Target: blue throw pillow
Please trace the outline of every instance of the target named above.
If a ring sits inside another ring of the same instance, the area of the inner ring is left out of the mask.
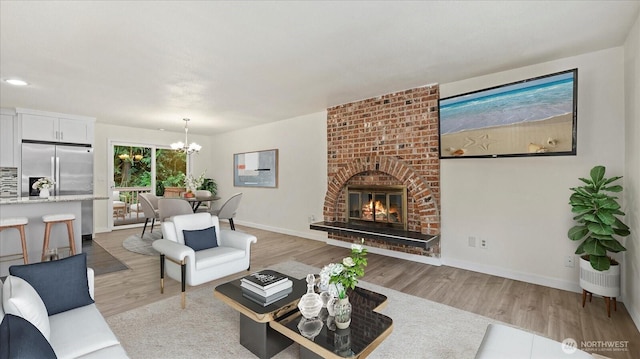
[[[58,260],[24,265],[14,265],[9,268],[10,274],[21,278],[30,284],[36,291],[44,303],[49,316],[69,310],[94,303],[89,293],[87,274],[86,253],[82,253],[73,256]]]
[[[199,230],[183,230],[184,240],[186,245],[190,247],[195,251],[217,247],[218,247],[217,238],[215,228],[214,226],[208,228]]]
[[[34,358],[42,359],[57,358],[55,353],[50,344],[40,331],[33,324],[21,317],[10,314],[6,314],[0,324],[0,358],[5,359],[11,359]]]

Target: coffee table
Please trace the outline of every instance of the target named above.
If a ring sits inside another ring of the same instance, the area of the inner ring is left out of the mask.
[[[324,307],[318,318],[313,320],[303,318],[297,308],[298,301],[306,292],[306,280],[289,277],[293,282],[293,291],[286,297],[265,307],[243,297],[239,279],[217,286],[214,291],[214,296],[229,305],[240,313],[240,344],[260,358],[270,358],[294,342],[300,344],[300,357],[305,359],[310,358],[363,358],[370,354],[393,330],[393,322],[391,318],[377,312],[386,306],[386,296],[358,287],[349,294],[353,308],[351,325],[347,330],[336,329],[332,319]]]
[[[306,293],[306,281],[286,276],[293,281],[292,291],[288,296],[269,305],[263,306],[243,297],[239,279],[217,286],[214,290],[214,296],[227,304],[240,313],[240,344],[262,359],[270,358],[293,343],[293,340],[272,329],[268,324],[296,310],[299,299]]]
[[[308,320],[301,316],[300,312],[296,311],[285,317],[269,323],[271,327],[280,333],[300,344],[300,358],[306,359],[327,358],[366,358],[393,330],[393,320],[377,311],[386,307],[386,296],[357,286],[349,295],[349,299],[352,305],[352,317],[350,326],[346,329],[337,329],[332,317],[328,316],[327,309],[323,308],[317,320]]]

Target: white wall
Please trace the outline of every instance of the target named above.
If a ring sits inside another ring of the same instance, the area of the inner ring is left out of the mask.
[[[184,133],[143,129],[111,125],[96,121],[95,128],[94,157],[94,191],[96,195],[107,195],[111,192],[108,188],[109,183],[108,172],[108,165],[111,160],[108,156],[110,141],[145,144],[166,145],[184,139]],[[212,175],[213,168],[209,166],[211,154],[214,150],[211,145],[211,137],[189,133],[189,140],[197,143],[203,146],[202,152],[191,156],[192,160],[191,166],[192,172],[197,175],[207,168],[207,175]],[[108,231],[108,219],[112,215],[108,210],[106,200],[94,201],[94,231],[98,233]]]
[[[220,170],[220,176],[214,176],[218,184],[218,193],[222,202],[234,193],[243,192],[243,198],[238,211],[235,223],[308,238],[325,239],[327,234],[309,229],[309,217],[313,216],[316,221],[322,221],[324,198],[326,192],[327,172],[326,155],[327,151],[326,136],[326,111],[316,113],[215,136],[212,141],[214,148],[213,161]],[[279,153],[278,166],[278,188],[253,188],[233,186],[233,154],[278,148]]]
[[[625,264],[623,272],[625,305],[632,317],[637,327],[640,328],[640,274],[640,100],[640,14],[625,43],[625,88],[626,136],[625,187],[624,191],[625,197],[625,204],[623,209],[627,215],[626,222],[631,227],[631,234],[626,240]]]
[[[623,48],[619,47],[452,83],[440,84],[440,95],[445,97],[578,67],[578,132],[577,156],[514,158],[451,159],[441,161],[442,217],[442,258],[444,264],[569,290],[578,291],[578,265],[568,269],[564,263],[566,256],[572,256],[578,243],[571,242],[567,237],[567,231],[573,224],[569,204],[570,188],[581,184],[577,177],[586,177],[594,165],[603,164],[607,169],[607,176],[624,175],[624,87]],[[488,249],[468,247],[469,235],[488,241]]]

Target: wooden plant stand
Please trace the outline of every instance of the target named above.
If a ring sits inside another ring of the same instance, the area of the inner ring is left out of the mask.
[[[611,299],[613,299],[613,303],[614,311],[617,311],[617,302],[616,297],[602,297],[604,298],[607,310],[608,317],[611,317],[611,310],[610,306],[611,302]],[[586,299],[588,293],[590,303],[592,300],[592,293],[584,289],[583,288],[582,297],[582,307],[584,308],[586,300]]]

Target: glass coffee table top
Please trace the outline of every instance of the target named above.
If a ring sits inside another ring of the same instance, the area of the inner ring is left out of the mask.
[[[333,320],[328,314],[327,309],[323,308],[318,318],[308,319],[302,317],[299,311],[294,311],[289,315],[270,324],[272,328],[291,338],[312,352],[322,357],[354,357],[365,356],[381,343],[392,331],[392,319],[375,311],[381,309],[385,304],[387,298],[383,295],[358,287],[351,292],[349,297],[352,305],[352,317],[350,326],[346,329],[337,329]]]

